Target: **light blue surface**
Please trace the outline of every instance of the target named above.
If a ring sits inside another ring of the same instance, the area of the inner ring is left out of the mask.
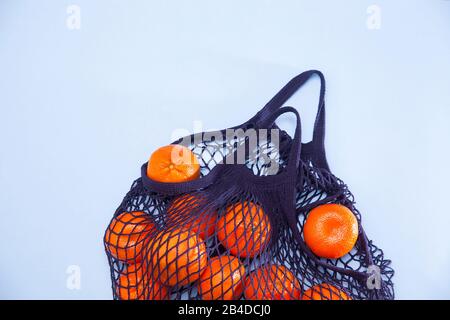
[[[170,142],[175,129],[193,130],[195,120],[202,121],[204,130],[222,128],[243,122],[251,116],[291,77],[309,68],[321,69],[327,77],[327,149],[331,169],[348,183],[356,197],[367,232],[393,261],[397,298],[450,298],[450,212],[449,208],[450,154],[450,0],[405,1],[260,1],[137,1],[47,0],[37,1],[1,0],[0,9],[0,298],[110,299],[111,295],[109,272],[102,244],[103,232],[115,209],[139,173],[140,166],[155,148]],[[305,133],[309,137],[316,105],[317,80],[310,84],[289,103],[301,108]],[[68,30],[66,7],[76,3],[81,9],[81,30]],[[81,269],[81,290],[68,290],[66,268],[75,264]],[[381,29],[368,29],[366,9],[374,3],[381,9]]]

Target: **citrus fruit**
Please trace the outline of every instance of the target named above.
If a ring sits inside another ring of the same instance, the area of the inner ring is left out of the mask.
[[[242,294],[243,288],[243,282],[245,274],[245,268],[238,258],[226,255],[225,256],[215,257],[210,260],[205,270],[200,277],[198,289],[203,300],[238,300]]]
[[[136,276],[130,276],[126,274],[123,274],[119,276],[118,282],[118,286],[116,290],[118,297],[122,300],[144,300],[144,286],[142,280],[138,281]]]
[[[117,294],[121,300],[164,300],[169,298],[168,289],[160,284],[158,281],[153,281],[149,276],[144,264],[139,263],[139,264],[130,264],[125,271],[119,276],[118,283],[116,290]]]
[[[109,225],[104,238],[107,250],[113,257],[124,262],[133,263],[139,263],[142,259],[142,249],[148,235],[151,231],[155,229],[154,225],[145,213],[140,211],[136,211],[132,212],[124,212],[113,218]]]
[[[169,206],[167,210],[168,219],[174,222],[183,224],[184,228],[197,233],[204,240],[214,234],[215,227],[217,220],[217,212],[210,212],[206,211],[198,213],[197,210],[206,203],[206,199],[200,196],[195,196],[190,194],[186,194],[175,199]]]
[[[148,287],[148,295],[145,300],[169,300],[170,297],[169,292],[167,287],[162,285],[159,281],[156,281],[151,279],[149,282]]]
[[[153,270],[154,279],[158,279],[163,285],[180,287],[186,285],[199,279],[202,271],[206,268],[207,260],[206,246],[202,239],[195,233],[180,229],[173,229],[173,230],[160,233],[153,241],[151,247],[150,254]]]
[[[358,234],[358,222],[354,214],[345,206],[338,204],[325,204],[317,207],[310,211],[304,226],[304,238],[306,243],[313,253],[320,257],[332,259],[337,259],[347,254],[354,246],[357,240]]]
[[[296,300],[300,298],[301,292],[301,287],[299,281],[289,269],[281,265],[272,265],[268,266],[266,265],[261,267],[250,273],[246,280],[245,285],[244,295],[247,300]]]
[[[302,300],[352,300],[345,292],[329,284],[323,283],[322,284],[316,285],[309,289],[305,291],[303,295]]]
[[[161,182],[173,183],[189,181],[197,179],[200,175],[200,165],[195,155],[191,151],[191,150],[181,145],[169,145],[160,148],[153,152],[148,162],[147,169],[147,175],[150,179]]]
[[[119,277],[118,280],[118,285],[116,289],[117,294],[121,300],[143,300],[144,298],[145,289],[144,282],[145,274],[143,265],[139,263],[140,264],[133,264],[129,265]]]
[[[269,244],[271,233],[271,225],[268,217],[260,206],[250,201],[246,201],[242,203],[237,203],[227,207],[225,214],[218,219],[216,227],[217,232],[217,236],[222,245],[230,251],[234,255],[241,257],[253,257],[262,251]]]

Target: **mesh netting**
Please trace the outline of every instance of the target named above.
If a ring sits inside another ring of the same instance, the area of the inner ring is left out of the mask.
[[[393,272],[383,254],[367,237],[362,227],[360,212],[355,208],[353,196],[345,184],[306,152],[299,160],[294,157],[299,144],[299,122],[294,140],[269,120],[263,127],[273,129],[281,139],[280,148],[272,140],[272,134],[267,135],[267,140],[259,140],[255,149],[248,149],[248,138],[230,137],[224,130],[210,139],[193,135],[181,140],[198,158],[201,170],[199,181],[214,181],[182,192],[165,192],[151,187],[145,174],[136,180],[118,208],[105,234],[104,243],[110,266],[114,299],[140,299],[163,300],[167,299],[284,300],[312,300],[390,299],[394,297],[392,280]],[[311,210],[328,203],[340,204],[350,209],[357,219],[359,232],[355,247],[347,254],[337,259],[318,258],[304,242],[304,224]],[[241,148],[245,149],[245,165],[223,164]],[[274,161],[277,165],[275,176],[273,170]],[[268,117],[273,120],[281,113]]]

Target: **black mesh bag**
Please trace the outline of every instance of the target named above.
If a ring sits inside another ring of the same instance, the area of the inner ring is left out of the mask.
[[[154,181],[147,176],[147,164],[143,164],[141,177],[135,181],[116,212],[104,236],[105,249],[109,260],[114,298],[119,299],[292,299],[393,299],[392,278],[393,272],[383,254],[367,238],[362,228],[360,215],[354,206],[353,198],[344,183],[329,172],[323,147],[324,120],[323,85],[313,141],[305,146],[301,142],[300,118],[296,110],[290,107],[281,107],[284,102],[315,73],[319,74],[324,85],[323,77],[319,72],[310,71],[297,76],[287,85],[253,118],[240,126],[217,132],[196,134],[179,140],[173,144],[188,147],[200,162],[201,173],[199,179],[180,183],[165,183]],[[305,221],[312,210],[326,204],[343,205],[352,212],[358,226],[357,243],[347,255],[333,259],[318,258],[306,244],[303,236]],[[295,135],[292,139],[287,133],[278,129],[274,122],[282,113],[294,113],[297,119]]]

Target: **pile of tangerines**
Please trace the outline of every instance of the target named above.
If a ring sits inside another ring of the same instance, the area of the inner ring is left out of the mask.
[[[303,292],[299,281],[288,267],[278,264],[263,265],[248,271],[242,261],[246,259],[255,257],[264,252],[270,241],[272,229],[268,216],[258,204],[249,200],[233,204],[227,207],[221,215],[216,212],[202,212],[194,215],[190,213],[196,209],[204,207],[206,199],[197,193],[181,195],[170,202],[166,210],[166,214],[169,227],[159,231],[147,213],[139,211],[124,212],[114,217],[105,233],[105,245],[109,255],[126,266],[121,272],[116,281],[116,295],[121,299],[128,300],[141,299],[162,300],[169,299],[173,290],[187,285],[196,286],[198,294],[203,300],[235,300],[243,297],[249,300],[291,300],[295,299],[312,300],[351,300],[345,292],[328,283],[321,283],[310,288]],[[317,207],[310,211],[304,224],[303,235],[305,242],[312,252],[319,257],[330,259],[338,259],[352,250],[358,237],[358,223],[356,217],[347,207],[337,204],[325,204]],[[200,165],[194,154],[187,148],[177,145],[169,145],[156,150],[150,157],[147,168],[147,176],[155,181],[166,182],[183,182],[200,178]],[[216,237],[226,253],[209,257],[206,242],[212,237]]]

